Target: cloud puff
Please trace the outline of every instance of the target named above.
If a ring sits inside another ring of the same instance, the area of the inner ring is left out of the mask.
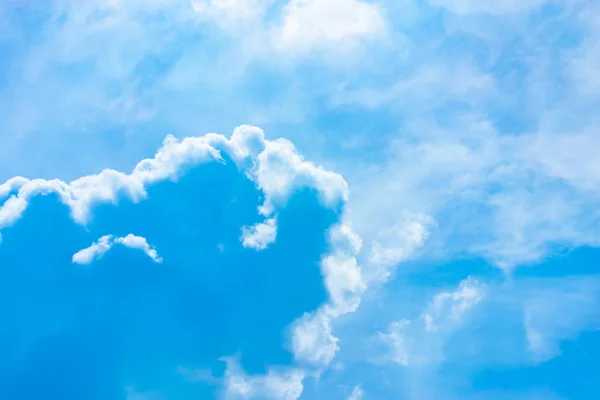
[[[100,258],[116,244],[119,244],[129,248],[141,250],[155,262],[159,263],[163,261],[158,255],[157,251],[149,245],[146,239],[129,233],[127,236],[114,238],[110,235],[105,235],[88,247],[79,251],[73,255],[72,260],[74,263],[81,264],[89,264],[96,259]]]
[[[275,241],[277,232],[276,222],[276,218],[270,218],[264,222],[248,227],[243,227],[241,239],[244,247],[253,248],[257,250],[262,250]]]
[[[135,393],[152,393],[170,388],[161,384],[183,368],[215,371],[219,358],[240,352],[239,370],[223,374],[229,395],[255,399],[273,391],[273,398],[298,398],[304,377],[331,361],[337,350],[331,324],[334,319],[356,309],[365,286],[356,258],[361,242],[343,218],[348,186],[342,177],[303,159],[288,140],[267,141],[259,128],[238,126],[230,138],[215,134],[179,139],[168,136],[154,157],[141,161],[129,174],[110,169],[71,181],[15,178],[4,185],[7,197],[0,208],[0,228],[4,239],[0,246],[1,264],[13,266],[2,270],[2,282],[22,282],[3,292],[1,302],[13,301],[25,314],[2,314],[5,320],[27,333],[23,347],[40,349],[7,358],[0,371],[13,371],[0,387],[0,393],[19,393],[20,398],[34,398],[43,389],[57,396],[67,383],[48,388],[43,366],[57,361],[45,352],[49,346],[69,355],[77,351],[90,357],[82,367],[94,380],[72,389],[84,397],[101,386],[104,398],[123,398],[126,388],[135,387]],[[214,381],[192,384],[189,392],[210,397],[214,391]],[[157,356],[161,363],[147,359],[143,368],[157,375],[157,381],[149,383],[136,361]],[[101,267],[78,272],[65,266],[69,263],[99,263]],[[73,372],[74,365],[63,363],[55,369],[59,382]],[[37,253],[23,253],[24,244],[33,236],[38,243]],[[99,355],[91,355],[86,336],[98,341]],[[8,334],[2,345],[13,346],[18,338]],[[39,277],[41,286],[29,286],[27,277]],[[147,268],[148,261],[163,263],[160,269]],[[49,285],[53,273],[58,273],[57,285]],[[114,375],[121,367],[130,371],[127,375]],[[261,252],[248,252],[247,247],[264,248]],[[39,382],[36,390],[23,382]],[[64,302],[47,301],[64,295]],[[274,368],[284,375],[267,373]],[[124,248],[143,250],[134,253]],[[291,353],[284,347],[289,341]],[[281,337],[288,330],[290,338]]]

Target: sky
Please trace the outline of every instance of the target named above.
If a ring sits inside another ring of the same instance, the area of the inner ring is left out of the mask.
[[[600,4],[592,0],[4,0],[0,2],[0,362],[0,399],[15,400],[246,400],[591,400],[600,398],[600,162]]]

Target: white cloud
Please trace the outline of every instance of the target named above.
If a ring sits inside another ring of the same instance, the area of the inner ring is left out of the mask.
[[[443,292],[438,294],[434,297],[433,301],[421,317],[425,322],[425,327],[426,331],[431,332],[437,331],[440,325],[442,329],[448,326],[458,323],[464,314],[479,303],[485,297],[485,285],[481,283],[477,280],[470,277],[461,282],[457,290],[450,292]]]
[[[381,341],[388,346],[391,352],[388,357],[390,361],[402,365],[409,366],[410,348],[406,341],[411,339],[406,334],[407,327],[411,326],[411,321],[407,320],[402,320],[400,321],[395,321],[389,324],[386,332],[379,332],[378,336]]]
[[[223,358],[227,365],[225,373],[225,399],[262,399],[285,400],[295,400],[299,398],[303,390],[303,380],[306,374],[301,370],[292,368],[277,370],[271,369],[264,375],[248,376],[240,367],[235,359],[229,358]]]
[[[362,294],[366,290],[366,285],[356,258],[361,246],[360,238],[356,235],[348,224],[343,222],[329,229],[330,252],[323,257],[321,264],[321,269],[325,279],[325,285],[329,293],[329,302],[320,307],[316,312],[306,314],[295,322],[292,326],[291,346],[296,360],[304,364],[320,368],[331,363],[339,349],[338,338],[333,335],[332,321],[339,316],[353,312],[358,308]]]
[[[589,17],[589,15],[593,15],[598,13],[597,6],[582,12],[585,19],[583,22],[588,28],[585,41],[583,45],[569,60],[569,73],[571,77],[577,85],[580,95],[593,98],[597,96],[597,91],[600,86],[600,75],[595,67],[600,59],[600,22]]]
[[[331,325],[333,320],[341,315],[353,312],[357,309],[360,303],[361,296],[366,288],[366,284],[362,276],[361,270],[357,263],[356,256],[360,249],[361,243],[359,237],[355,234],[347,223],[342,223],[332,227],[329,232],[330,252],[324,256],[321,262],[321,268],[330,297],[329,302],[313,313],[307,314],[295,322],[293,326],[291,342],[295,357],[298,361],[320,367],[330,363],[339,349],[338,340],[333,334]]]
[[[102,237],[96,242],[87,248],[81,250],[74,254],[72,258],[72,262],[79,264],[89,264],[96,259],[100,258],[114,245],[112,235],[107,235]]]
[[[320,198],[325,205],[332,207],[343,205],[347,201],[348,187],[342,176],[326,170],[322,167],[306,161],[297,151],[292,143],[284,139],[279,139],[267,143],[263,151],[256,157],[257,165],[250,173],[256,181],[260,189],[264,191],[266,196],[262,212],[266,215],[273,213],[274,207],[284,205],[296,187],[312,187],[318,189]]]
[[[164,180],[176,180],[185,169],[195,165],[213,161],[224,162],[221,156],[223,152],[229,155],[250,180],[255,182],[264,195],[264,202],[259,211],[264,215],[275,214],[298,189],[306,187],[315,189],[323,205],[343,212],[347,198],[348,187],[343,177],[305,160],[288,141],[281,139],[273,141],[265,140],[263,131],[255,127],[241,126],[235,129],[230,139],[218,134],[209,134],[199,137],[190,137],[179,140],[169,135],[154,157],[139,162],[131,173],[127,174],[113,170],[104,170],[100,174],[83,177],[68,183],[57,180],[22,180],[5,186],[20,186],[17,194],[10,197],[0,208],[0,230],[18,222],[33,196],[55,193],[63,203],[70,207],[74,221],[84,225],[91,219],[93,206],[103,203],[117,203],[122,196],[136,202],[145,200],[147,185]],[[343,222],[329,228],[329,248],[320,264],[330,299],[313,313],[305,315],[293,324],[291,341],[296,360],[319,368],[330,362],[338,349],[337,340],[332,333],[332,320],[357,308],[365,286],[356,258],[361,242],[348,223]],[[301,392],[302,373],[293,373],[291,377],[275,375],[249,378],[231,374],[228,385],[230,393],[241,396],[262,396],[262,392],[279,393],[281,398],[292,398]],[[88,263],[101,256],[114,245],[118,244],[142,250],[156,262],[160,262],[160,257],[144,238],[129,235],[122,238],[103,237],[87,249],[82,250],[73,256],[73,262]],[[275,233],[275,217],[247,232],[246,243],[258,246],[272,240]],[[251,389],[258,386],[263,389]]]
[[[366,109],[378,111],[390,109],[398,115],[396,131],[390,133],[381,161],[361,163],[352,158],[346,166],[337,167],[358,191],[354,191],[350,206],[355,227],[366,242],[381,241],[377,235],[391,225],[389,218],[405,210],[432,216],[440,226],[428,239],[425,251],[432,257],[447,257],[467,253],[484,257],[506,269],[540,261],[558,246],[600,245],[600,236],[594,228],[600,221],[598,182],[598,134],[600,122],[594,109],[599,98],[594,88],[600,74],[594,75],[600,40],[597,5],[587,2],[566,3],[556,11],[560,17],[543,18],[548,24],[524,18],[522,13],[539,6],[544,1],[454,1],[438,0],[429,2],[468,14],[469,18],[448,18],[447,33],[465,35],[489,49],[489,65],[476,64],[470,53],[459,53],[451,57],[437,54],[440,44],[436,37],[418,34],[418,41],[408,44],[419,68],[402,65],[394,75],[371,81],[352,80],[331,96],[333,106],[358,105]],[[572,47],[557,37],[548,37],[550,27],[557,22],[566,33],[582,30],[582,42]],[[508,90],[505,72],[492,67],[503,67],[504,57],[509,57],[524,69],[514,73],[519,85]],[[504,14],[506,25],[485,24],[489,17],[481,14]],[[513,39],[528,37],[515,48]],[[451,46],[455,38],[447,38],[443,42]],[[507,112],[517,120],[500,116]],[[427,21],[427,14],[415,17]]]
[[[270,218],[261,223],[256,224],[250,227],[243,227],[241,237],[243,246],[247,248],[252,248],[258,250],[263,250],[276,240],[277,231],[276,218]]]
[[[307,314],[295,323],[292,336],[292,348],[296,359],[302,362],[306,362],[316,365],[326,365],[330,363],[339,349],[337,337],[333,337],[331,325],[331,317],[322,311],[314,314]]]
[[[155,249],[149,245],[146,239],[129,233],[127,236],[114,238],[112,235],[107,235],[102,237],[87,248],[81,250],[74,254],[71,261],[78,264],[89,264],[100,258],[116,244],[122,245],[129,248],[140,250],[142,251],[156,263],[161,263],[162,260]]]
[[[357,39],[365,38],[382,37],[386,29],[386,22],[381,9],[379,5],[359,0],[291,0],[283,9],[281,26],[276,31],[276,46],[279,50],[283,50],[298,54],[306,53],[315,48],[323,48],[336,51],[350,49]]]
[[[503,268],[510,269],[522,264],[537,262],[549,254],[554,246],[599,245],[600,236],[594,227],[600,220],[597,204],[600,198],[596,183],[599,175],[594,172],[597,164],[595,135],[591,129],[578,134],[536,133],[513,136],[502,135],[485,119],[475,116],[462,116],[444,127],[424,122],[413,122],[390,148],[391,156],[387,165],[370,168],[363,165],[355,167],[364,171],[346,170],[343,175],[353,177],[351,184],[363,189],[353,194],[351,207],[353,221],[362,237],[374,241],[382,260],[392,246],[384,245],[382,234],[390,241],[394,240],[394,229],[388,230],[391,216],[406,210],[430,216],[436,220],[436,234],[428,238],[428,253],[434,256],[448,257],[465,252],[484,257]],[[374,252],[373,261],[378,259]]]
[[[392,362],[410,369],[411,377],[424,373],[427,382],[427,373],[434,371],[443,363],[449,366],[466,357],[470,357],[470,363],[475,369],[500,366],[519,366],[543,363],[560,355],[563,348],[561,343],[566,340],[576,340],[581,332],[596,331],[600,328],[600,316],[597,311],[600,300],[599,280],[597,276],[572,276],[566,277],[511,279],[490,286],[484,285],[471,278],[464,281],[454,290],[442,292],[434,296],[430,304],[423,309],[418,318],[397,320],[389,324],[386,330],[378,333],[377,338],[384,346],[385,350],[381,357],[372,360],[376,362]]]
[[[147,255],[154,261],[158,263],[162,262],[162,259],[158,255],[157,251],[148,244],[146,238],[133,235],[134,234],[128,234],[127,236],[115,238],[114,243],[122,245],[129,248],[141,250]]]
[[[418,319],[410,320],[404,319],[390,323],[386,331],[378,333],[378,337],[388,349],[388,353],[383,358],[385,360],[406,366],[421,366],[441,362],[443,358],[444,343],[451,334],[461,326],[467,313],[483,300],[485,296],[486,286],[473,278],[469,277],[461,282],[456,290],[440,292],[434,296],[432,302],[423,310]]]
[[[551,134],[542,133],[530,138],[524,143],[523,156],[548,176],[560,179],[584,191],[600,194],[600,159],[596,156],[600,150],[600,144],[596,138],[596,132],[572,132],[574,133]]]
[[[347,400],[362,400],[364,395],[364,391],[362,390],[360,386],[355,386],[350,396],[349,396]]]
[[[20,180],[18,193],[10,197],[0,208],[0,229],[11,225],[19,219],[28,205],[29,199],[39,194],[57,193],[64,204],[70,207],[75,221],[81,224],[87,223],[90,216],[90,209],[98,203],[116,203],[121,196],[137,202],[145,198],[147,185],[163,180],[176,180],[181,170],[190,166],[213,161],[222,162],[221,151],[225,151],[241,166],[246,168],[247,175],[256,182],[265,195],[265,203],[262,209],[265,214],[271,213],[276,206],[283,205],[297,187],[313,187],[318,190],[323,203],[328,206],[343,205],[347,198],[347,184],[341,176],[304,160],[290,142],[284,140],[270,141],[264,139],[264,133],[258,127],[240,126],[234,132],[230,140],[219,134],[209,134],[199,137],[190,137],[179,140],[170,135],[165,138],[163,145],[153,158],[140,161],[129,175],[109,168],[98,174],[86,176],[67,183],[57,180]],[[14,181],[8,181],[4,186],[15,185]]]
[[[400,263],[408,259],[414,252],[418,248],[422,246],[429,235],[429,227],[433,224],[433,220],[429,217],[423,214],[414,214],[404,211],[399,221],[391,226],[378,232],[377,237],[372,243],[371,248],[371,253],[369,259],[369,272],[373,275],[369,278],[379,281],[386,281],[392,273],[394,268]]]
[[[6,182],[0,185],[0,200],[4,199],[12,192],[17,190],[29,181],[25,178],[21,177],[15,177],[10,179]]]

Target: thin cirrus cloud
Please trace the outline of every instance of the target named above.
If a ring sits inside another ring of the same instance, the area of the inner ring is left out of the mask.
[[[461,322],[471,309],[475,307],[485,298],[486,286],[475,279],[470,277],[460,283],[459,287],[451,291],[437,293],[431,302],[416,320],[392,321],[386,331],[378,333],[379,339],[389,347],[389,359],[393,362],[407,366],[413,364],[420,365],[440,362],[443,353],[440,347],[442,337],[449,334],[460,326]],[[435,337],[427,339],[428,334]]]

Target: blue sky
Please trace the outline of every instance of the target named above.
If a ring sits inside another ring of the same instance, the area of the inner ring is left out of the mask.
[[[0,322],[0,398],[68,400],[308,399],[347,400],[392,399],[588,400],[600,397],[596,376],[600,366],[600,157],[600,72],[600,7],[592,0],[51,0],[4,0],[0,5]]]

